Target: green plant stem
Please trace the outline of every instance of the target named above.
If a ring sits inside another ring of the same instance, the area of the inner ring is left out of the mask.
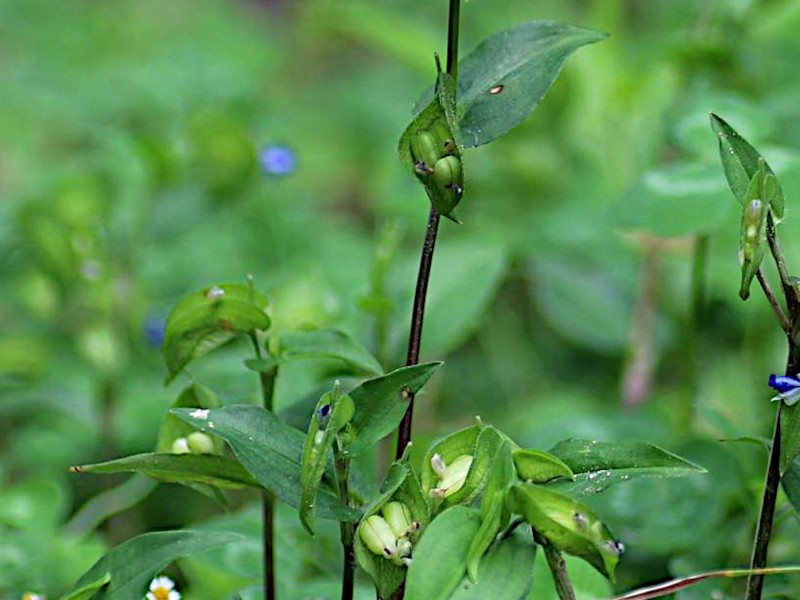
[[[535,541],[542,547],[551,573],[558,596],[562,600],[576,600],[575,593],[562,555],[553,545],[539,536],[536,532],[532,530]]]
[[[798,307],[798,297],[796,291],[790,282],[790,278],[784,255],[783,255],[776,232],[774,222],[770,213],[767,218],[767,240],[777,268],[780,277],[788,312],[791,315],[796,315]]]
[[[431,205],[426,230],[426,234],[422,250],[413,306],[406,365],[410,366],[418,363],[421,342],[425,303],[440,217],[436,210]],[[456,80],[457,76],[458,48],[460,17],[460,0],[450,0],[449,4],[446,71]],[[395,456],[398,460],[403,454],[411,439],[414,399],[413,394],[408,394],[408,407],[398,429],[398,438]]]
[[[265,490],[262,494],[262,534],[263,556],[263,592],[265,600],[275,600],[276,596],[275,590],[274,527],[274,496]],[[259,375],[263,404],[264,408],[271,412],[273,408],[273,401],[278,369],[277,365],[268,371],[259,371]],[[263,354],[257,337],[254,333],[251,337],[256,358],[262,360]]]
[[[343,568],[341,600],[352,600],[354,592],[355,562],[354,550],[355,524],[350,522],[340,522],[340,537],[343,548]],[[343,456],[337,440],[337,446],[334,451],[334,467],[337,480],[339,498],[345,506],[350,506],[348,488],[349,460]]]
[[[756,276],[781,326],[785,333],[790,334],[791,332],[791,324],[788,318],[784,312],[768,281],[764,275],[762,269],[759,268],[756,273]]]

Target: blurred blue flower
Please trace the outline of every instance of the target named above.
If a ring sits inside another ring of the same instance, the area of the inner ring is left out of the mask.
[[[779,376],[772,373],[769,378],[769,385],[774,389],[780,393],[773,397],[770,401],[783,401],[789,406],[796,404],[800,399],[800,378],[789,376]]]
[[[142,332],[149,346],[160,348],[163,344],[165,332],[166,319],[159,317],[147,317],[142,326]]]
[[[271,175],[277,175],[282,176],[291,174],[297,167],[297,158],[294,150],[285,146],[275,145],[268,145],[261,149],[259,153],[260,162],[265,172]]]

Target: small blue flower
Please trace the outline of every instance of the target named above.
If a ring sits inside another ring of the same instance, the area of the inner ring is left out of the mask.
[[[142,331],[147,342],[151,346],[155,348],[159,348],[162,346],[164,339],[166,323],[165,319],[158,317],[148,317],[144,322],[142,326]]]
[[[779,376],[772,373],[769,378],[769,386],[780,393],[773,397],[770,401],[783,401],[787,406],[792,406],[800,400],[800,379],[792,376]]]
[[[330,404],[326,404],[317,409],[317,418],[320,429],[325,430],[330,420],[331,416],[332,408]]]
[[[285,146],[275,145],[268,145],[261,149],[259,153],[259,157],[262,167],[267,174],[283,176],[291,174],[297,167],[297,158],[294,150]]]

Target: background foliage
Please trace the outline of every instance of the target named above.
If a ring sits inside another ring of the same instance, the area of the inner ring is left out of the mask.
[[[96,504],[80,510],[91,497],[124,481],[68,474],[67,466],[153,450],[161,421],[187,378],[165,387],[159,348],[166,312],[183,294],[216,281],[242,281],[248,272],[271,297],[276,330],[334,324],[375,349],[388,368],[401,364],[427,200],[396,160],[395,147],[414,102],[432,80],[432,52],[444,50],[444,2],[183,0],[104,3],[4,0],[0,4],[0,582],[0,598],[18,598],[25,589],[59,595],[109,547],[144,531],[182,526],[243,532],[247,539],[177,563],[173,570],[186,599],[218,599],[258,580],[257,512],[247,491],[232,494],[229,513],[189,489],[132,478],[105,501],[144,503],[105,520]],[[710,473],[677,480],[634,482],[587,500],[628,548],[618,570],[619,590],[672,575],[747,562],[766,454],[757,437],[767,436],[774,412],[767,404],[766,374],[782,371],[785,349],[762,298],[739,301],[738,212],[721,172],[707,114],[715,110],[759,148],[779,175],[788,202],[781,241],[789,258],[800,254],[800,226],[795,199],[800,191],[800,41],[800,6],[791,0],[670,0],[559,0],[488,2],[473,0],[464,6],[461,43],[465,51],[496,30],[533,18],[557,19],[612,33],[611,39],[576,54],[531,119],[495,144],[469,152],[469,191],[458,210],[463,226],[443,225],[434,266],[421,358],[446,361],[417,403],[415,449],[419,453],[443,431],[471,423],[477,413],[529,446],[546,448],[565,437],[647,439],[703,465]],[[320,521],[316,538],[307,537],[291,508],[278,512],[281,598],[330,597],[338,590],[336,527]],[[246,345],[236,345],[193,366],[192,377],[220,393],[223,404],[257,399],[257,377],[240,375]],[[280,372],[276,408],[304,428],[309,407],[294,400],[315,393],[326,378],[326,361],[289,365]],[[797,516],[782,497],[770,562],[796,561],[800,547]],[[708,241],[704,310],[692,312],[692,252],[700,235]],[[601,598],[610,591],[584,564],[570,565],[580,598]],[[711,582],[679,598],[732,597],[739,584]],[[775,577],[767,582],[773,597],[798,597],[800,582]],[[387,336],[375,336],[375,310],[389,310]],[[532,597],[554,595],[543,566]],[[262,151],[275,145],[291,152],[280,165]],[[386,299],[371,293],[383,283]]]

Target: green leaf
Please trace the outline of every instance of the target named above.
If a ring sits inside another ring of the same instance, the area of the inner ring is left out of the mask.
[[[101,577],[65,595],[61,596],[60,600],[88,600],[94,596],[97,591],[106,585],[111,581],[111,577],[108,572]]]
[[[545,483],[561,477],[574,481],[575,475],[568,465],[555,456],[546,452],[527,449],[518,449],[513,452],[513,459],[517,474],[521,479],[534,483]]]
[[[460,506],[453,506],[443,512],[433,520],[414,549],[412,562],[408,570],[404,596],[406,600],[447,600],[461,581],[466,571],[466,563],[470,545],[480,525],[480,516],[478,510]]]
[[[97,600],[134,600],[143,596],[152,577],[177,558],[200,552],[241,539],[240,535],[231,533],[178,530],[143,534],[124,542],[107,553],[77,581],[70,592],[71,594],[109,574],[111,578],[110,584],[98,593]]]
[[[792,406],[788,406],[784,404],[781,409],[781,445],[780,468],[782,475],[794,463],[796,458],[800,455],[800,404],[796,404]]]
[[[314,507],[318,490],[330,458],[339,431],[348,424],[353,414],[353,401],[349,396],[341,394],[338,381],[332,392],[324,394],[320,399],[313,413],[304,445],[301,463],[301,498],[299,512],[300,520],[308,532],[313,535]]]
[[[575,474],[575,482],[559,481],[547,486],[569,495],[580,496],[599,493],[615,484],[642,477],[678,477],[706,472],[703,468],[667,451],[648,443],[636,441],[600,442],[578,439],[569,439],[559,443],[549,451],[562,460]]]
[[[763,158],[754,147],[742,137],[727,123],[712,112],[710,116],[712,130],[718,135],[720,157],[729,186],[740,203],[744,205],[749,185],[759,168],[758,161]],[[772,170],[765,161],[766,173],[772,177],[769,186],[770,197],[761,199],[769,203],[775,216],[779,219],[783,218],[784,206],[784,199],[783,192]]]
[[[374,356],[365,348],[342,331],[334,330],[317,330],[313,331],[294,331],[280,334],[280,363],[299,360],[326,358],[340,360],[347,364],[356,375],[380,375],[383,371],[380,364]]]
[[[352,422],[353,441],[343,450],[346,455],[354,456],[373,447],[382,438],[394,431],[405,414],[408,406],[408,392],[416,395],[442,363],[434,362],[397,369],[383,376],[366,381],[350,392],[356,410]]]
[[[474,582],[479,580],[482,557],[494,541],[499,531],[507,525],[511,515],[506,508],[506,494],[508,487],[517,480],[513,461],[510,442],[504,441],[493,462],[481,503],[481,525],[470,545],[467,562],[468,577]]]
[[[511,486],[509,501],[511,509],[522,516],[537,532],[559,550],[584,559],[613,582],[615,568],[619,558],[620,550],[607,528],[589,508],[564,495],[542,486],[527,483]]]
[[[261,407],[249,405],[235,405],[209,411],[182,409],[175,409],[171,412],[203,431],[219,435],[228,443],[244,468],[266,489],[294,508],[299,508],[301,496],[300,462],[305,439],[302,432],[280,422],[275,415]],[[355,521],[361,516],[358,510],[344,506],[329,487],[320,488],[316,505],[317,514],[323,518],[338,520]]]
[[[156,481],[144,475],[136,474],[123,482],[92,497],[70,518],[65,527],[65,531],[71,536],[82,538],[110,517],[134,506],[140,502],[156,489],[158,485]]]
[[[745,195],[744,206],[742,210],[740,232],[740,255],[742,274],[741,285],[739,293],[742,300],[746,300],[749,296],[749,289],[753,278],[760,267],[765,252],[768,211],[765,196],[765,183],[766,173],[764,159],[758,158],[759,168],[751,180]]]
[[[193,408],[212,409],[219,408],[221,404],[216,394],[210,389],[196,383],[192,383],[183,389],[176,401],[172,404],[171,408]],[[185,437],[195,431],[193,427],[176,416],[168,413],[165,418],[159,431],[156,446],[156,452],[163,453],[171,452],[174,440]],[[214,436],[217,453],[221,453],[222,447]]]
[[[796,513],[800,515],[800,458],[795,458],[789,465],[783,474],[781,480],[782,487],[794,509]]]
[[[200,483],[222,488],[261,487],[257,481],[236,461],[227,457],[210,454],[145,453],[99,463],[71,467],[71,471],[79,473],[113,474],[124,472],[141,473],[159,481],[169,483]]]
[[[459,63],[458,92],[457,97],[461,136],[465,147],[469,148],[489,143],[521,123],[539,103],[555,80],[568,56],[578,48],[607,38],[607,34],[567,24],[549,21],[530,21],[498,33],[486,39]]]
[[[446,465],[463,455],[471,455],[473,459],[464,483],[460,489],[442,500],[434,501],[436,506],[452,506],[458,504],[470,504],[484,489],[492,467],[507,440],[492,426],[476,425],[453,433],[431,447],[425,456],[421,471],[421,482],[424,494],[428,495],[431,489],[437,487],[439,477],[431,466],[431,460],[435,453],[439,455]]]
[[[486,554],[481,562],[480,578],[476,581],[468,578],[463,579],[448,600],[484,600],[488,598],[492,600],[524,600],[528,597],[533,585],[535,560],[537,547],[533,542],[528,528],[518,528],[513,534],[503,539]]]
[[[169,372],[167,382],[171,381],[189,362],[206,354],[239,334],[244,334],[267,329],[271,322],[265,311],[268,305],[267,298],[247,285],[239,284],[223,284],[203,289],[186,296],[174,307],[167,320],[163,350],[166,364]]]
[[[456,120],[455,83],[450,75],[440,70],[437,57],[437,66],[438,71],[434,96],[414,118],[402,134],[398,144],[398,152],[401,162],[424,186],[431,202],[439,214],[459,223],[453,211],[463,195],[464,179],[460,137]],[[448,162],[454,163],[458,168],[452,179],[446,181],[441,178],[440,170],[444,168]]]
[[[722,225],[732,208],[732,203],[721,201],[725,193],[725,186],[718,174],[718,167],[694,164],[675,164],[648,171],[635,183],[623,192],[613,206],[612,212],[615,225],[625,230],[644,231],[660,236],[669,237],[683,236],[697,233],[712,233]]]

